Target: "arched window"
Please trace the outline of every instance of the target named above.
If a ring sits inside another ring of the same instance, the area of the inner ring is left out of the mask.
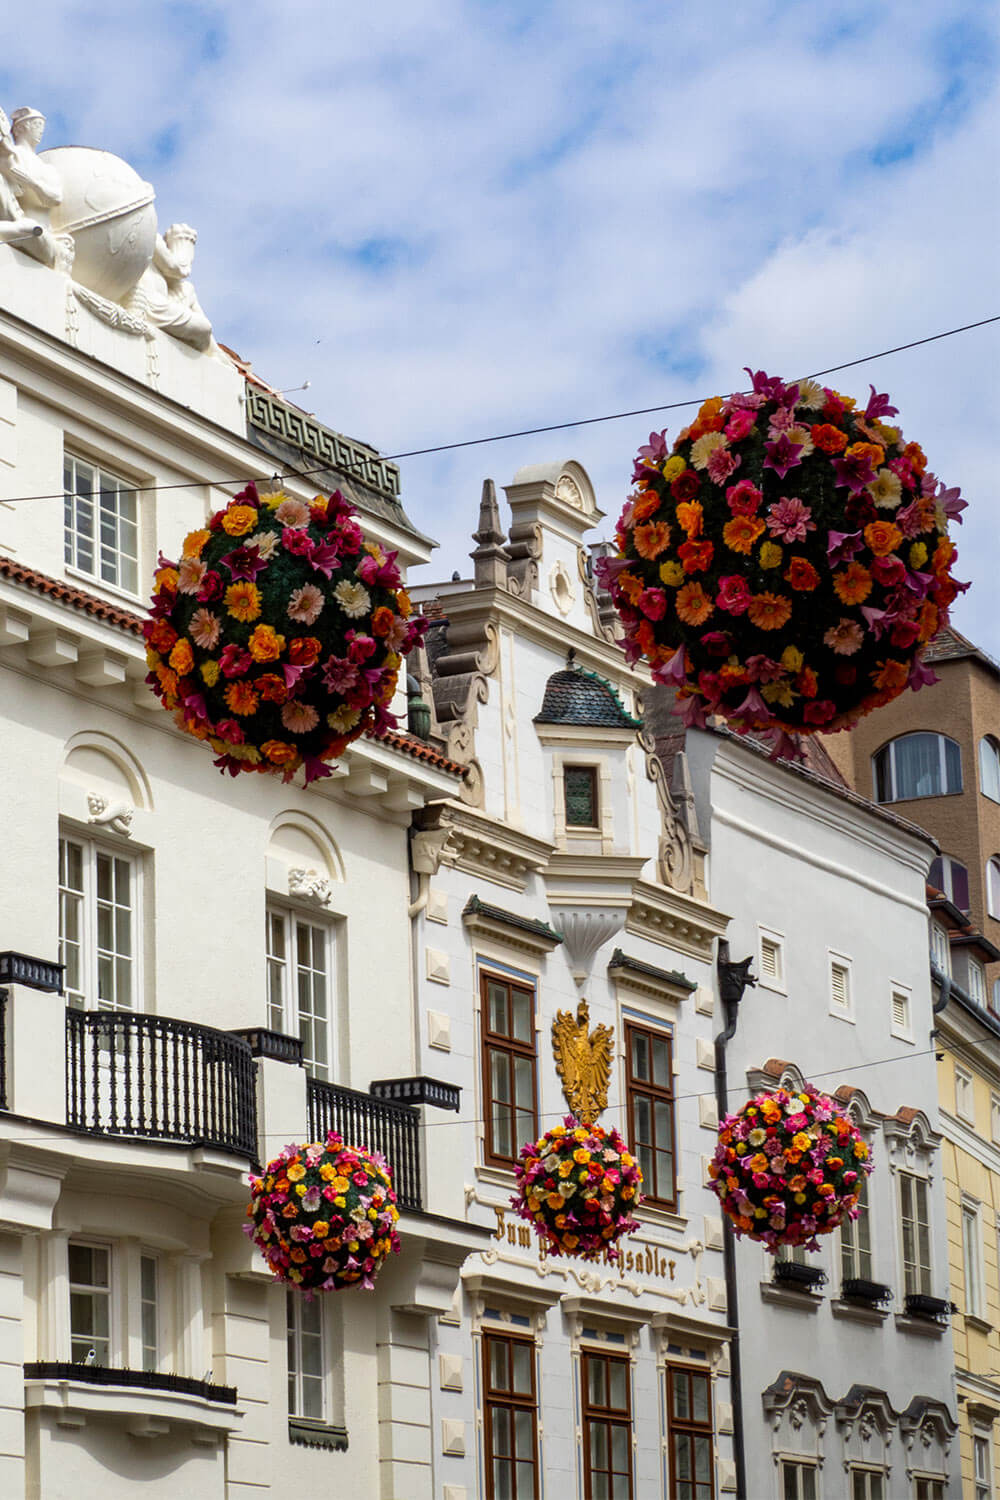
[[[931,864],[928,876],[929,884],[939,890],[956,906],[964,912],[970,909],[968,870],[963,864],[951,856],[944,855],[935,858]]]
[[[984,736],[979,742],[979,761],[980,783],[982,794],[994,801],[1000,802],[1000,744],[991,736]]]
[[[989,916],[1000,920],[1000,856],[994,855],[988,860],[986,869],[987,905]]]
[[[876,800],[881,803],[959,793],[962,789],[961,756],[959,744],[948,737],[932,733],[918,732],[902,736],[882,748],[874,757]]]

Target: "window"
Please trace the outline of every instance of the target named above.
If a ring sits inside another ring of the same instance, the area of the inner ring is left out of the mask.
[[[919,1294],[931,1295],[932,1290],[932,1278],[928,1208],[926,1180],[905,1172],[899,1174],[899,1183],[904,1291],[904,1295]]]
[[[64,837],[59,840],[59,961],[65,965],[64,985],[70,1006],[112,1010],[135,1009],[137,993],[137,951],[135,925],[138,868],[131,858],[81,840]]]
[[[986,870],[987,882],[987,903],[989,915],[1000,920],[1000,857],[993,855],[988,862]]]
[[[979,742],[979,765],[981,793],[995,802],[1000,802],[1000,744],[991,736],[985,736]]]
[[[505,1167],[516,1166],[520,1144],[537,1134],[536,1087],[535,995],[533,989],[485,972],[481,978],[483,1021],[483,1062],[486,1133],[485,1153],[487,1161]]]
[[[990,1438],[987,1433],[973,1432],[974,1485],[975,1483],[974,1500],[993,1500],[994,1493],[991,1472],[992,1467]]]
[[[942,735],[921,732],[902,736],[881,749],[874,758],[876,793],[876,800],[881,803],[962,792],[961,757],[958,743]]]
[[[938,923],[932,921],[930,925],[930,938],[931,958],[935,965],[947,976],[951,975],[951,964],[950,943],[947,930]]]
[[[914,1488],[913,1492],[914,1500],[945,1500],[945,1484],[943,1480],[917,1476],[914,1481]]]
[[[991,1137],[994,1143],[1000,1144],[1000,1094],[994,1093],[991,1096],[990,1116],[991,1120]]]
[[[781,1500],[818,1500],[817,1468],[813,1463],[783,1460],[781,1464]]]
[[[300,1293],[289,1291],[286,1295],[288,1406],[289,1415],[324,1421],[327,1415],[323,1323],[323,1301],[320,1297],[308,1302]]]
[[[126,482],[102,469],[68,455],[64,459],[64,554],[66,565],[132,594],[138,594],[138,522],[136,493]]]
[[[626,1088],[630,1143],[643,1175],[643,1196],[649,1202],[672,1208],[676,1205],[676,1168],[671,1038],[666,1032],[625,1022],[625,1040],[627,1067]]]
[[[110,1366],[111,1332],[111,1252],[109,1247],[72,1241],[68,1245],[71,1352],[71,1360],[76,1363]]]
[[[968,961],[968,990],[970,998],[976,1003],[984,1007],[986,1006],[986,980],[985,969],[982,963],[970,957]]]
[[[884,1500],[884,1471],[852,1467],[850,1471],[851,1483],[850,1500]]]
[[[974,1086],[973,1075],[957,1063],[954,1068],[955,1090],[955,1108],[958,1115],[970,1123],[974,1123]]]
[[[537,1402],[534,1346],[531,1340],[487,1332],[483,1339],[484,1379],[484,1430],[487,1500],[534,1500],[538,1493],[537,1428]]]
[[[977,1207],[964,1203],[961,1212],[963,1263],[966,1316],[983,1318],[983,1288],[980,1215]]]
[[[968,869],[959,861],[948,855],[935,857],[931,863],[928,875],[928,883],[941,892],[961,910],[967,912],[970,908],[969,883]]]
[[[845,1218],[840,1226],[841,1260],[842,1275],[844,1280],[862,1279],[873,1280],[868,1177],[862,1174],[860,1180],[860,1190],[857,1207],[860,1211],[857,1219]]]
[[[145,1372],[158,1370],[160,1349],[159,1328],[159,1265],[156,1256],[142,1254],[139,1263],[139,1282],[140,1330],[142,1354],[142,1367]]]
[[[900,987],[894,987],[891,992],[890,1030],[893,1034],[907,1040],[912,1038],[910,1015],[910,995],[908,991]]]
[[[301,1038],[305,1066],[311,1076],[321,1079],[329,1078],[330,1051],[329,1018],[330,928],[310,922],[292,912],[269,908],[267,914],[268,1027],[273,1030]]]
[[[583,1406],[583,1441],[585,1500],[632,1500],[630,1372],[628,1359],[585,1351],[582,1358]]]
[[[829,1006],[831,1014],[850,1019],[852,1015],[851,970],[850,960],[838,955],[831,955],[830,959]]]
[[[598,775],[596,767],[564,764],[563,771],[565,817],[567,828],[578,827],[591,829],[598,827]]]
[[[670,1500],[713,1500],[713,1428],[711,1404],[711,1381],[708,1375],[680,1367],[668,1366],[668,1439],[671,1480]]]
[[[780,989],[784,988],[783,940],[777,933],[761,930],[759,934],[760,949],[759,954],[759,982],[766,987]]]

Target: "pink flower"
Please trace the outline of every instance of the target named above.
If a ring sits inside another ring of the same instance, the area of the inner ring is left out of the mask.
[[[197,594],[207,571],[207,564],[198,559],[188,558],[181,561],[178,571],[178,592],[185,594]]]
[[[844,617],[837,624],[826,631],[823,638],[824,644],[837,654],[848,656],[855,654],[863,645],[863,631],[856,621]]]
[[[277,508],[274,514],[277,520],[285,527],[293,529],[299,529],[307,527],[311,518],[310,507],[303,502],[293,499],[286,499]]]
[[[648,588],[642,592],[639,598],[639,608],[649,620],[659,620],[663,618],[666,612],[667,604],[666,596],[663,590],[659,588]]]
[[[746,612],[752,599],[752,595],[746,580],[739,575],[728,575],[720,578],[716,603],[719,608],[733,615],[740,615]]]
[[[290,528],[285,528],[282,532],[282,544],[285,550],[293,554],[307,557],[311,555],[314,549],[314,544],[307,531]]]
[[[376,642],[373,637],[350,630],[346,634],[348,645],[348,659],[353,662],[358,663],[365,661],[373,655],[376,649]]]
[[[221,628],[219,618],[208,609],[202,608],[195,611],[189,625],[189,633],[195,644],[205,650],[212,651],[218,642]]]
[[[282,725],[293,733],[300,734],[306,733],[315,728],[319,721],[317,712],[311,705],[294,700],[292,700],[283,705],[281,712]]]
[[[762,492],[748,480],[742,480],[728,488],[726,492],[729,507],[733,514],[744,514],[751,515],[755,514],[763,498]]]
[[[306,625],[312,625],[324,608],[324,597],[320,589],[312,584],[307,584],[294,591],[290,597],[287,608],[288,618]],[[282,502],[289,504],[295,502]]]
[[[725,428],[725,434],[731,442],[738,442],[748,435],[753,429],[755,424],[755,415],[753,411],[744,408],[735,410]]]
[[[237,677],[245,674],[251,665],[252,659],[249,652],[234,644],[230,644],[223,648],[220,658],[220,665],[223,675],[229,678]]]
[[[767,528],[771,535],[786,542],[805,541],[808,532],[817,530],[811,518],[811,510],[797,497],[783,497],[769,507],[766,522]]]
[[[711,452],[708,458],[707,465],[708,474],[713,483],[721,485],[735,470],[739,465],[741,461],[740,457],[732,453],[728,448],[718,447]]]

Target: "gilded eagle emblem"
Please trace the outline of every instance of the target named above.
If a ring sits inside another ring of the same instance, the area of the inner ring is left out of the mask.
[[[562,1080],[564,1095],[573,1114],[584,1123],[593,1123],[606,1107],[612,1057],[613,1029],[600,1024],[589,1032],[589,1009],[585,998],[579,1002],[575,1020],[571,1012],[559,1011],[555,1017],[552,1030],[553,1051],[558,1075]]]

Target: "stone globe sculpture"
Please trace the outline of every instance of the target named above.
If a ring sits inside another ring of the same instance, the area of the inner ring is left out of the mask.
[[[63,187],[62,201],[51,210],[51,228],[54,233],[71,235],[74,242],[73,280],[110,301],[121,303],[135,287],[153,260],[157,228],[153,186],[143,180],[127,162],[104,150],[72,146],[55,148],[39,153],[39,159],[57,171]]]

